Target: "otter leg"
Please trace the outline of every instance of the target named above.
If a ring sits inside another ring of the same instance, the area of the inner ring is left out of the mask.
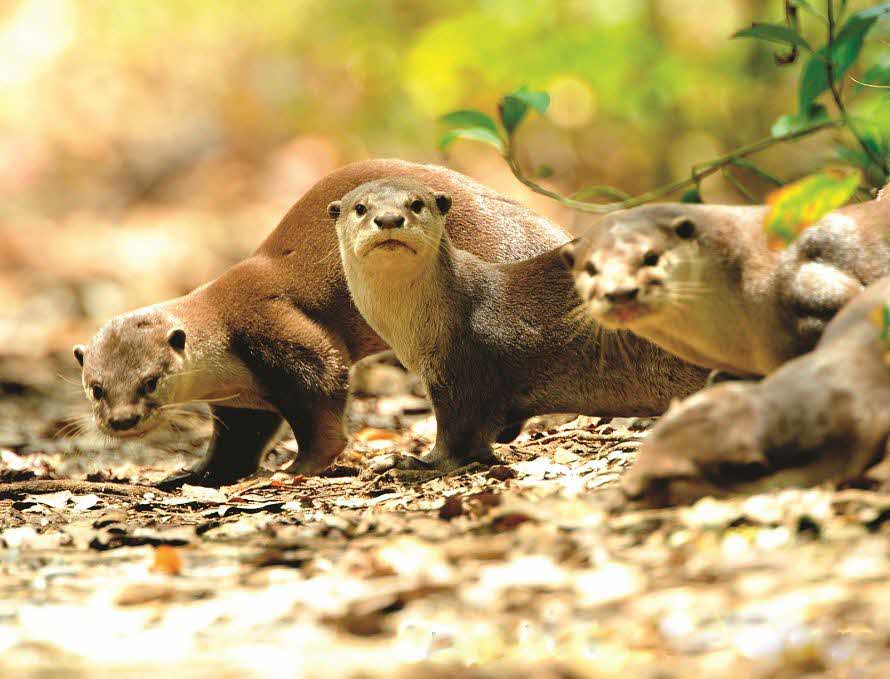
[[[500,460],[493,454],[491,444],[499,433],[512,427],[504,427],[504,417],[485,409],[484,403],[496,403],[495,397],[470,390],[450,391],[442,387],[429,386],[428,390],[433,406],[437,423],[436,443],[431,451],[420,458],[404,455],[388,455],[379,457],[372,462],[371,467],[374,472],[383,473],[391,469],[448,472],[477,464],[486,465],[500,464]]]
[[[316,475],[332,464],[346,445],[346,439],[343,429],[342,417],[345,406],[345,399],[329,398],[321,399],[291,403],[282,405],[282,410],[296,437],[299,448],[297,459],[288,471],[295,474]]]
[[[521,432],[526,422],[525,419],[512,423],[503,428],[498,434],[495,441],[500,444],[506,444],[515,440]]]
[[[260,309],[263,313],[256,320],[249,332],[244,330],[233,333],[232,346],[234,352],[250,370],[261,387],[264,399],[275,407],[284,417],[293,430],[299,449],[296,461],[290,470],[295,473],[316,474],[329,465],[344,448],[346,441],[342,425],[342,417],[348,394],[348,354],[334,343],[338,340],[283,299],[276,299]]]
[[[214,405],[210,409],[214,419],[212,435],[205,460],[198,468],[169,477],[156,485],[161,488],[172,488],[185,484],[215,486],[230,484],[257,471],[263,454],[274,444],[283,421],[280,414],[271,411],[233,408]]]

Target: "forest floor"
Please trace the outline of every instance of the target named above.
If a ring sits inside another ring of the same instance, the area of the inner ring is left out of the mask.
[[[497,447],[505,465],[410,486],[391,474],[373,478],[363,468],[368,458],[395,450],[419,453],[429,448],[434,432],[432,415],[410,379],[391,365],[376,366],[361,383],[376,395],[355,397],[350,411],[351,444],[338,465],[321,478],[294,477],[270,468],[257,478],[217,490],[187,486],[171,494],[92,483],[59,489],[45,483],[58,478],[149,483],[199,459],[209,429],[199,410],[155,442],[108,448],[86,435],[65,435],[65,417],[87,410],[78,386],[61,380],[49,362],[0,361],[0,482],[39,481],[44,486],[0,488],[0,677],[211,676],[583,677],[806,676],[890,676],[890,582],[888,578],[890,496],[855,490],[790,490],[666,510],[632,510],[616,502],[615,481],[632,460],[648,421],[552,418],[533,422],[513,444]],[[293,439],[280,443],[267,463],[281,468],[294,455]]]

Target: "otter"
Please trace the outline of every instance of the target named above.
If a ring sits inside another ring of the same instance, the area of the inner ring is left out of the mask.
[[[882,343],[883,315],[890,301],[890,276],[873,284],[848,304],[828,324],[814,351],[793,359],[758,383],[724,383],[697,394],[670,409],[641,445],[636,462],[622,480],[622,490],[630,498],[652,506],[691,502],[705,495],[758,491],[791,485],[810,485],[830,481],[839,482],[869,476],[886,483],[890,469],[890,364],[887,347]]]
[[[834,211],[808,230],[784,252],[770,249],[763,227],[767,207],[670,204],[658,204],[612,213],[588,232],[566,258],[591,317],[607,327],[631,330],[691,362],[738,376],[753,377],[769,374],[791,358],[812,349],[826,323],[840,307],[883,273],[890,273],[890,247],[882,241],[890,226],[890,203],[874,201]]]
[[[797,354],[811,350],[816,344],[827,324],[842,307],[865,288],[890,273],[890,200],[887,185],[875,200],[848,206],[830,213],[808,228],[782,253],[771,277],[770,291],[778,306],[785,325],[793,330]]]
[[[346,444],[341,420],[347,397],[349,365],[357,359],[387,349],[385,342],[370,328],[352,304],[339,260],[336,234],[326,212],[327,204],[359,185],[386,176],[412,177],[458,198],[460,207],[450,212],[444,226],[456,243],[492,262],[516,260],[544,252],[570,239],[558,226],[463,175],[442,167],[394,160],[371,160],[350,164],[324,177],[304,194],[252,255],[187,295],[113,318],[85,345],[77,345],[73,352],[82,369],[82,384],[99,430],[116,438],[143,436],[175,412],[177,404],[198,400],[208,402],[213,418],[213,433],[205,459],[198,468],[172,476],[160,485],[166,487],[185,482],[218,486],[252,474],[285,421],[298,439],[298,457],[291,469],[296,473],[314,474],[329,466]]]
[[[758,207],[673,204],[655,204],[611,213],[590,230],[571,251],[566,249],[566,264],[572,269],[577,288],[593,320],[609,328],[629,330],[698,365],[739,375],[765,374],[787,359],[784,336],[774,310],[761,303],[768,287],[768,278],[779,256],[768,248],[762,225],[765,208]]]
[[[430,395],[437,422],[437,435],[433,450],[422,458],[388,459],[375,467],[379,472],[395,464],[400,469],[451,471],[474,463],[493,464],[492,442],[529,416],[559,412],[623,416],[661,414],[673,398],[687,395],[702,386],[708,373],[630,334],[622,334],[612,347],[599,345],[589,330],[575,321],[579,303],[570,274],[563,267],[559,248],[516,263],[490,263],[460,248],[445,229],[446,214],[463,199],[407,178],[378,180],[358,187],[328,207],[336,225],[344,271],[355,304],[376,332],[387,341],[402,362],[421,377]]]

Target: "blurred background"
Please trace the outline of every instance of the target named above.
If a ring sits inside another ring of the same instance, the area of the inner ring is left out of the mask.
[[[778,115],[794,112],[800,64],[777,68],[769,45],[728,37],[754,20],[782,21],[782,3],[777,0],[449,0],[294,0],[290,1],[158,0],[1,0],[0,5],[0,358],[34,359],[69,350],[116,313],[184,293],[250,252],[306,188],[338,165],[381,155],[445,163],[486,183],[577,231],[592,220],[523,189],[490,147],[460,142],[443,156],[436,151],[437,116],[460,107],[493,111],[498,97],[522,84],[549,91],[553,100],[546,117],[531,117],[519,133],[525,167],[551,166],[554,174],[542,182],[566,194],[591,183],[608,183],[632,194],[689,174],[690,165],[766,135]],[[818,168],[833,156],[837,133],[821,133],[798,143],[778,146],[757,157],[764,167],[789,180]],[[871,33],[860,61],[864,68],[887,56],[890,32],[885,21]],[[706,201],[745,202],[717,176],[703,185]],[[875,116],[883,92],[865,90],[850,102],[854,113]],[[820,41],[818,24],[804,15],[805,32]],[[851,10],[875,4],[850,0]],[[751,185],[761,197],[766,187]]]

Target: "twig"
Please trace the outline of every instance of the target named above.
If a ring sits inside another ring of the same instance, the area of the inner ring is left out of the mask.
[[[158,496],[169,496],[170,494],[150,486],[123,483],[82,481],[70,479],[34,479],[0,484],[0,500],[23,494],[50,493],[68,490],[74,493],[90,493],[114,495],[129,497],[141,497],[147,493],[152,493]]]
[[[873,150],[858,133],[848,114],[839,89],[835,80],[833,47],[834,43],[834,33],[836,25],[834,14],[833,0],[826,0],[828,39],[827,46],[826,77],[831,94],[841,116],[843,124],[847,127],[869,159],[882,171],[884,176],[890,175],[890,166],[884,158],[877,154]]]
[[[695,166],[690,177],[676,181],[620,202],[606,203],[590,203],[565,197],[544,187],[523,174],[514,151],[513,135],[509,137],[504,157],[516,179],[535,192],[548,197],[568,207],[584,212],[603,214],[618,210],[637,206],[665,196],[680,190],[697,186],[702,179],[746,156],[759,152],[779,143],[795,140],[827,128],[843,125],[845,121],[832,119],[820,122],[785,135],[774,137],[768,137],[738,148],[709,162]]]

